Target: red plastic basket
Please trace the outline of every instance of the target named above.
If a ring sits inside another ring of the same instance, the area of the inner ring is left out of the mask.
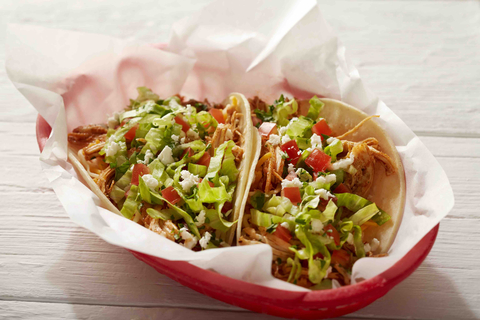
[[[151,256],[137,252],[131,251],[135,257],[153,267],[159,272],[184,285],[196,291],[232,305],[258,312],[287,318],[310,319],[317,319],[341,316],[363,308],[382,296],[407,277],[421,264],[431,250],[437,236],[439,225],[437,225],[402,259],[382,274],[354,285],[330,290],[303,292],[297,292],[274,289],[261,286],[230,278],[211,271],[202,269],[186,262],[172,261]],[[45,120],[39,115],[37,119],[36,131],[37,141],[41,151],[51,132],[51,128]]]

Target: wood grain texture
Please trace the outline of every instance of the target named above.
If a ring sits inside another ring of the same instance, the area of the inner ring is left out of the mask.
[[[437,241],[426,261],[408,278],[381,299],[364,309],[347,317],[351,319],[373,318],[378,319],[480,319],[480,255],[470,244],[479,243],[480,213],[480,127],[476,125],[480,119],[480,100],[478,96],[480,81],[480,7],[477,1],[363,1],[320,1],[323,12],[340,36],[365,82],[414,130],[443,166],[451,182],[456,198],[456,206],[442,223]],[[189,317],[204,319],[273,319],[268,316],[251,313],[204,296],[178,284],[137,260],[127,251],[104,242],[71,222],[41,172],[35,137],[36,112],[13,87],[6,76],[4,66],[5,50],[0,45],[0,185],[0,299],[0,319],[182,319]],[[4,43],[6,22],[24,23],[104,34],[147,42],[167,41],[170,25],[180,18],[199,9],[210,1],[143,1],[141,5],[133,1],[88,1],[70,5],[59,0],[41,1],[0,1],[0,43]]]

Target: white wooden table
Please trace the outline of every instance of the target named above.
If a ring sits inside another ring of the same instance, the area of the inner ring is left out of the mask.
[[[7,78],[4,69],[5,51],[4,44],[6,23],[13,22],[100,33],[150,42],[166,41],[171,23],[203,6],[209,0],[193,1],[158,0],[154,1],[84,1],[72,6],[66,1],[2,0],[0,4],[0,283],[0,319],[266,319],[271,317],[242,310],[211,299],[178,284],[137,260],[125,250],[106,243],[71,222],[64,211],[40,169],[35,134],[36,112],[14,88]],[[475,1],[363,1],[326,1],[321,3],[324,14],[337,31],[368,86],[376,93],[415,131],[444,167],[452,183],[456,198],[456,207],[442,223],[436,244],[424,263],[406,280],[381,299],[348,318],[480,319],[480,212],[480,24],[480,4]]]

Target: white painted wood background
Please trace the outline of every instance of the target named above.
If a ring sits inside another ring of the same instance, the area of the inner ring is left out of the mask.
[[[159,274],[124,250],[106,243],[72,223],[68,218],[40,169],[35,134],[36,112],[14,88],[7,78],[4,69],[5,51],[4,44],[6,23],[14,22],[98,33],[150,42],[166,41],[171,23],[201,8],[210,0],[194,1],[157,0],[153,1],[68,1],[0,0],[0,319],[268,319],[273,317],[253,313],[230,306],[197,293]],[[480,213],[480,3],[476,1],[361,1],[320,1],[324,14],[339,34],[367,85],[383,99],[417,134],[438,159],[446,171],[455,192],[456,206],[449,216],[442,221],[437,241],[427,259],[410,277],[372,305],[347,317],[351,319],[373,318],[378,319],[480,319]]]

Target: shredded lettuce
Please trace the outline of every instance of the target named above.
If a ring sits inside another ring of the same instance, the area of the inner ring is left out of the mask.
[[[353,225],[354,237],[354,244],[356,256],[359,258],[365,257],[365,253],[364,246],[362,239],[362,231],[360,226],[356,225],[354,227]]]
[[[125,196],[125,191],[117,186],[118,185],[114,185],[110,193],[110,197],[114,202],[118,204]]]
[[[291,259],[290,256],[287,260],[287,265],[292,267],[291,270],[291,271],[287,280],[287,282],[294,283],[298,280],[301,274],[302,268],[302,266],[297,256],[295,256],[294,259]]]
[[[309,279],[312,283],[317,284],[321,283],[326,274],[326,270],[327,270],[330,263],[330,254],[324,243],[314,236],[303,227],[297,225],[295,229],[295,234],[297,238],[301,241],[305,248],[300,250],[295,253],[300,259],[308,257],[308,273]],[[313,258],[316,253],[321,253],[325,259]],[[301,251],[303,251],[302,254],[297,254]]]
[[[337,204],[339,207],[343,206],[353,212],[356,212],[365,207],[374,203],[366,199],[355,194],[347,193],[343,193],[341,194],[336,194],[337,200]],[[378,210],[375,215],[371,217],[372,221],[373,221],[379,225],[386,223],[391,217],[384,211],[380,209],[375,206]],[[362,214],[366,214],[365,212]]]
[[[297,112],[298,108],[298,103],[293,99],[288,102],[285,102],[283,96],[281,96],[280,100],[278,100],[275,108],[273,111],[273,117],[279,126],[286,126],[290,123],[288,117],[293,114]]]
[[[318,119],[320,113],[324,106],[324,104],[316,95],[309,100],[310,106],[309,111],[308,109],[307,117],[315,121]]]
[[[139,176],[139,183],[138,188],[140,193],[141,199],[150,204],[152,204],[152,202],[150,194],[150,190],[141,176]]]
[[[199,165],[191,163],[188,163],[188,171],[193,174],[203,178],[206,174],[207,170],[207,167],[204,165]]]
[[[208,224],[213,228],[220,231],[225,232],[227,232],[237,221],[230,222],[223,219],[222,215],[220,211],[222,209],[218,210],[212,209],[207,209],[206,212],[206,216],[209,220]]]
[[[373,203],[366,206],[359,210],[355,213],[349,218],[355,225],[361,225],[369,220],[378,213],[380,212],[376,205]]]
[[[128,197],[127,198],[121,210],[120,210],[123,215],[127,218],[131,220],[135,214],[138,210],[138,207],[141,201],[137,201],[138,189],[137,185],[132,185],[129,191]]]
[[[227,176],[231,182],[236,182],[239,171],[236,167],[235,162],[235,157],[233,154],[232,150],[235,145],[235,144],[231,139],[227,142],[227,146],[224,153],[224,156],[221,168],[219,172],[219,174]]]
[[[274,195],[263,205],[263,210],[268,212],[277,216],[282,216],[286,213],[291,213],[292,207],[293,206],[291,202],[288,198]]]
[[[335,139],[333,142],[326,147],[325,146],[324,152],[331,157],[331,161],[334,162],[337,160],[337,155],[343,152],[343,146],[342,142],[338,139]]]
[[[286,134],[292,138],[298,138],[296,137],[305,138],[309,138],[310,135],[311,137],[311,129],[313,125],[313,120],[303,116],[300,116],[298,119],[290,122],[287,129]]]
[[[286,222],[293,226],[293,222],[285,218],[278,216],[266,213],[260,211],[255,209],[251,209],[250,211],[251,215],[251,219],[252,223],[258,226],[266,227],[267,228],[271,226],[273,224],[278,224],[284,222]]]
[[[171,220],[175,221],[184,218],[178,212],[173,209],[167,209],[159,210],[161,211],[152,208],[148,208],[146,211],[148,215],[154,219],[160,219],[165,221],[167,220]]]
[[[232,200],[231,195],[229,195],[225,187],[226,186],[216,187],[210,187],[206,178],[198,185],[198,195],[201,202],[206,203],[218,203],[227,202]]]

